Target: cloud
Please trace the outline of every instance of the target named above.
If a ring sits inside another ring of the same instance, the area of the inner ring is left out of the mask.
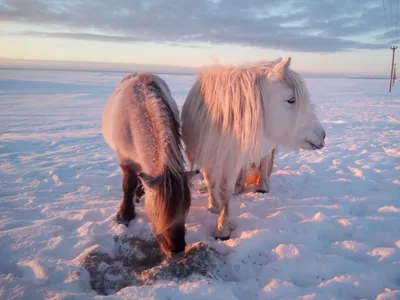
[[[377,49],[386,48],[396,41],[397,31],[394,25],[397,20],[396,7],[394,3],[391,12],[387,1],[385,6],[389,28],[386,25],[384,11],[380,0],[351,1],[315,0],[232,0],[200,0],[196,1],[180,0],[169,1],[157,0],[143,0],[129,1],[117,0],[53,1],[36,0],[24,1],[0,0],[0,21],[32,26],[36,30],[20,31],[20,35],[41,36],[126,43],[147,41],[154,42],[187,44],[196,43],[231,44],[303,52],[325,53],[344,51],[355,49]]]

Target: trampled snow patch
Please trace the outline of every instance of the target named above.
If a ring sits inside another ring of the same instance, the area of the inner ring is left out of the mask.
[[[395,85],[391,94],[387,93],[386,80],[337,79],[306,78],[312,97],[316,103],[318,115],[327,133],[326,146],[322,151],[293,153],[282,149],[277,152],[269,194],[246,193],[232,198],[230,212],[236,227],[228,241],[215,240],[212,236],[218,217],[207,211],[207,195],[199,192],[203,184],[200,175],[192,189],[192,203],[186,223],[187,259],[167,262],[160,252],[143,208],[143,201],[137,205],[137,218],[126,227],[115,222],[115,215],[122,195],[120,170],[115,157],[102,139],[100,123],[104,104],[123,74],[94,72],[0,71],[0,90],[0,97],[0,299],[92,299],[102,295],[106,299],[319,299],[400,299],[400,223],[399,219],[400,171],[398,143],[399,139],[400,91]],[[193,76],[161,75],[169,83],[172,93],[181,106],[194,80]]]
[[[155,280],[162,281],[177,281],[182,282],[202,279],[205,280],[215,279],[228,281],[229,280],[234,280],[232,273],[222,255],[213,249],[202,243],[196,243],[187,247],[185,257],[169,261],[164,256],[155,240],[149,241],[140,238],[133,235],[124,235],[121,240],[117,235],[115,238],[115,245],[112,253],[98,245],[89,248],[71,262],[78,266],[83,266],[84,270],[88,271],[90,275],[90,284],[95,291],[102,295],[112,295],[129,286],[147,286],[153,284]]]

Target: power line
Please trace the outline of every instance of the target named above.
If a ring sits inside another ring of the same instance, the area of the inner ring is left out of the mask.
[[[388,20],[386,12],[385,4],[385,0],[382,0],[383,7],[384,11],[385,19],[387,29],[387,33],[388,39],[391,35],[392,30],[394,35],[395,33],[395,40],[393,41],[397,46],[398,38],[398,1],[400,0],[396,0],[396,24],[395,30],[393,30],[392,15],[392,2],[393,1],[389,0],[389,6],[390,22],[390,26],[388,26]],[[391,46],[390,48],[392,51],[392,60],[390,77],[389,88],[389,93],[391,93],[391,90],[394,83],[394,79],[393,76],[396,76],[394,68],[395,52],[398,47],[396,46]],[[390,27],[390,32],[389,30]]]
[[[384,0],[382,0],[384,12],[386,25],[387,31],[389,31],[388,26],[387,16],[386,13],[385,4]]]
[[[397,0],[396,3],[396,44],[398,44],[398,1],[400,0]]]

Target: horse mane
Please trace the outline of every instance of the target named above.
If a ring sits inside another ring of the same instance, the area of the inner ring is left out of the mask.
[[[161,78],[153,74],[147,73],[138,73],[135,78],[135,84],[134,86],[136,97],[140,99],[142,94],[147,101],[143,101],[147,112],[153,126],[153,132],[156,137],[156,143],[158,146],[158,154],[161,159],[162,167],[155,176],[160,176],[161,182],[155,187],[156,191],[155,200],[151,202],[152,212],[156,220],[156,226],[155,230],[156,234],[162,233],[180,219],[177,217],[182,215],[186,216],[188,207],[185,201],[187,191],[184,190],[186,180],[184,176],[185,166],[185,161],[183,156],[179,115],[175,110],[177,110],[176,104],[170,93],[168,87]]]
[[[272,61],[261,61],[253,64],[244,64],[236,66],[226,66],[218,65],[205,68],[200,71],[198,80],[200,85],[200,90],[203,96],[207,109],[213,120],[223,133],[233,135],[237,141],[241,149],[251,156],[259,156],[266,130],[264,114],[266,112],[265,91],[268,78],[268,74],[278,62]],[[304,89],[304,85],[301,77],[295,72],[291,70],[287,70],[284,80],[288,85],[294,89],[296,98],[296,105],[301,111],[300,115],[304,114],[308,105],[308,92]],[[300,126],[304,118],[300,118],[296,127]]]

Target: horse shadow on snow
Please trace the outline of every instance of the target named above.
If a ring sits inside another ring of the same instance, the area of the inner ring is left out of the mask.
[[[100,295],[111,295],[128,286],[136,286],[151,285],[155,280],[184,281],[198,280],[200,278],[227,281],[235,281],[237,280],[233,274],[225,256],[201,241],[187,246],[184,255],[179,259],[168,260],[161,250],[156,240],[149,240],[130,234],[122,236],[114,236],[114,246],[111,254],[100,246],[96,245],[81,255],[76,259],[78,264],[88,271],[90,278],[90,286]]]

